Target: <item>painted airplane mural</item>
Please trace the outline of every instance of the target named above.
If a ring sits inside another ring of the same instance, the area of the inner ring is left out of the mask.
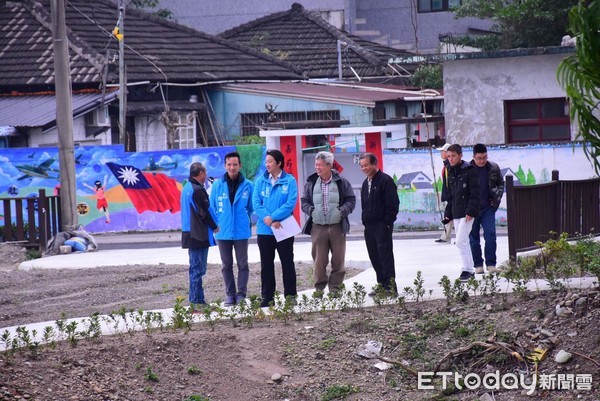
[[[19,180],[30,179],[35,177],[42,178],[46,178],[59,179],[58,175],[59,171],[51,168],[52,164],[58,159],[56,157],[52,157],[37,165],[25,164],[15,165],[15,168],[19,171],[24,174],[24,175],[17,179]],[[55,177],[51,177],[48,173],[49,171],[58,173]],[[28,156],[32,158],[35,152],[33,154]]]

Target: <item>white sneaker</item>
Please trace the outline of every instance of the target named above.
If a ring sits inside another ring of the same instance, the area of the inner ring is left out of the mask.
[[[487,266],[487,269],[488,273],[500,273],[504,272],[504,270],[495,266]]]
[[[483,266],[479,266],[474,268],[475,269],[475,273],[478,274],[482,274],[484,273],[484,269]]]

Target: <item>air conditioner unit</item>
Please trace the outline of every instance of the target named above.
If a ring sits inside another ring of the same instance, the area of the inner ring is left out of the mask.
[[[108,107],[105,105],[103,105],[86,114],[86,123],[88,126],[99,127],[105,127],[110,126],[110,117],[108,111]]]

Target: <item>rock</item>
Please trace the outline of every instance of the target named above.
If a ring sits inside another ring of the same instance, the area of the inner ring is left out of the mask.
[[[584,306],[587,302],[587,298],[585,297],[581,297],[576,300],[575,305],[576,307],[580,307]]]
[[[486,393],[485,393],[479,397],[479,401],[493,401],[492,395],[491,397],[490,394]]]
[[[394,365],[389,363],[383,362],[379,362],[376,364],[372,366],[377,370],[381,371],[385,371],[391,369]]]
[[[554,320],[554,316],[547,316],[542,323],[542,327],[546,327],[550,325],[553,321]]]
[[[282,380],[283,376],[279,373],[275,372],[277,373],[273,373],[271,377],[271,381],[276,382],[280,382]]]
[[[382,344],[383,343],[371,340],[364,344],[360,345],[356,351],[358,355],[368,359],[376,358],[380,353],[382,348]]]
[[[573,301],[572,300],[569,300],[565,301],[565,306],[567,307],[571,307],[573,305]]]
[[[562,317],[562,318],[571,316],[573,313],[571,309],[567,307],[562,307],[559,305],[557,305],[555,309],[557,317]]]
[[[555,357],[555,362],[560,364],[564,364],[568,362],[571,359],[572,355],[572,354],[566,351],[562,350],[559,350]]]
[[[491,311],[492,309],[492,305],[490,304],[486,304],[485,306],[485,310],[487,311]]]
[[[544,330],[540,330],[540,334],[541,334],[547,337],[551,337],[555,335],[554,334],[548,330],[542,329]]]

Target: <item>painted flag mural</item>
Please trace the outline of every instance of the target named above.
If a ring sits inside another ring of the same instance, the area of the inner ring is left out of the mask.
[[[180,211],[180,193],[175,180],[164,174],[158,173],[145,173],[133,166],[125,165],[121,165],[110,162],[106,164],[122,186],[138,213],[146,211],[162,212],[169,211],[173,213]]]

